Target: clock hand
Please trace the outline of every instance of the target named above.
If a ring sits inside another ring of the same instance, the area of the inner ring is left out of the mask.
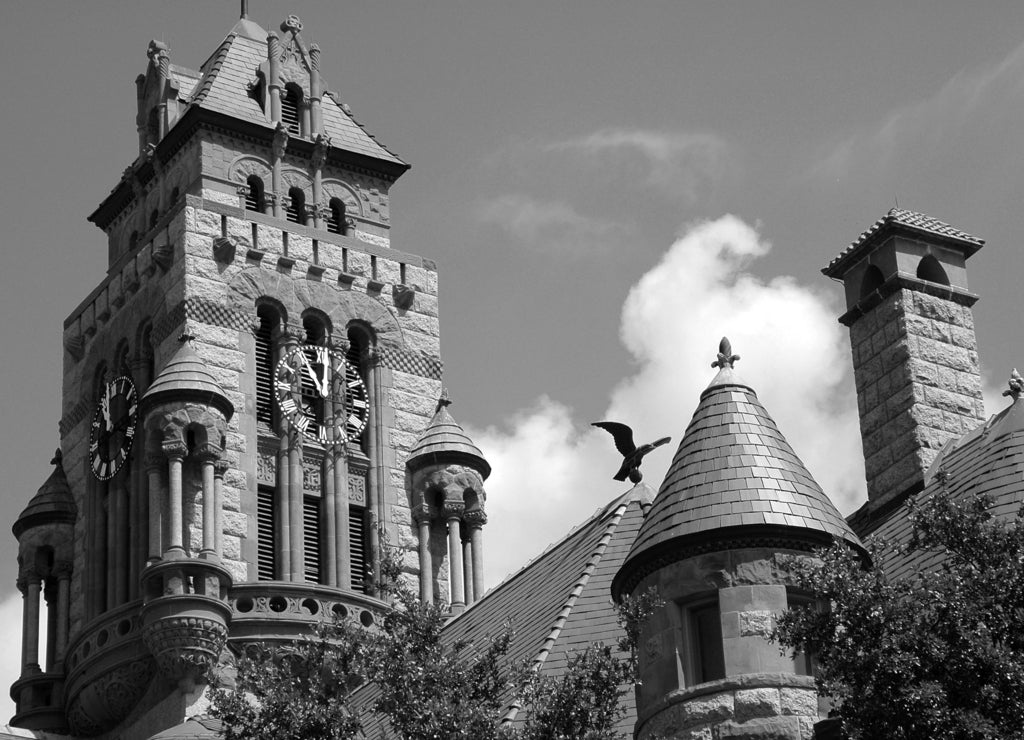
[[[110,432],[112,427],[110,412],[110,387],[109,384],[105,387],[104,395],[101,401],[101,408],[104,419],[106,432]]]
[[[321,397],[325,397],[327,394],[321,382],[309,361],[304,352],[299,352],[300,356],[305,369]]]

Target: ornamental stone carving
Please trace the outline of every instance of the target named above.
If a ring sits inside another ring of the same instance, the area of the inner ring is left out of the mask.
[[[212,616],[164,616],[146,627],[142,635],[146,645],[155,658],[161,674],[166,678],[177,683],[196,681],[215,663],[227,640],[227,629],[224,619]]]

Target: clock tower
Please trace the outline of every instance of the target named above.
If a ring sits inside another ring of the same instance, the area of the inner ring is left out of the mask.
[[[172,63],[172,50],[161,41],[150,41],[145,73],[137,76],[136,156],[90,218],[108,237],[108,273],[65,321],[60,445],[52,474],[15,524],[26,613],[21,676],[13,687],[16,726],[93,737],[147,738],[195,713],[208,669],[255,640],[285,642],[307,632],[312,622],[336,615],[371,627],[387,607],[376,588],[382,546],[394,547],[421,594],[463,605],[480,586],[485,462],[437,400],[441,394],[437,269],[431,261],[393,247],[390,237],[390,188],[409,166],[367,132],[321,73],[321,51],[294,15],[269,32],[247,18],[244,14],[198,70]],[[469,465],[465,493],[448,485],[444,506],[425,505],[424,466]]]

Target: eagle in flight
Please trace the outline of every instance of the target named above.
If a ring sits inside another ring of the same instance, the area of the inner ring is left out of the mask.
[[[616,448],[624,457],[622,464],[612,479],[623,482],[627,477],[635,484],[642,480],[642,474],[639,469],[641,463],[644,457],[655,448],[670,442],[671,437],[663,437],[652,443],[644,444],[637,447],[633,440],[633,431],[628,425],[616,422],[604,421],[592,423],[593,426],[603,429],[612,434]]]

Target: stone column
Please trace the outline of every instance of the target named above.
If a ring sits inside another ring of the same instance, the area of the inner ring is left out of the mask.
[[[269,77],[267,82],[270,105],[270,117],[272,122],[279,122],[281,118],[281,93],[282,89],[280,75],[280,41],[276,32],[272,31],[268,33],[267,42],[268,47]]]
[[[215,465],[220,456],[220,449],[213,444],[205,444],[197,451],[201,467],[202,497],[202,547],[199,557],[206,559],[216,558],[216,513],[215,490]]]
[[[488,521],[484,511],[477,509],[465,513],[463,520],[468,524],[472,566],[472,592],[474,601],[482,597],[484,593],[484,571],[483,560],[482,527]]]
[[[275,556],[277,572],[274,576],[280,580],[292,580],[291,537],[289,495],[291,483],[290,478],[289,451],[292,443],[288,421],[283,414],[277,413],[276,418],[279,443],[276,460],[276,481],[274,497],[274,503],[276,527],[275,536]],[[274,368],[296,342],[295,338],[286,331],[279,329],[275,337]]]
[[[183,502],[182,469],[183,460],[188,451],[186,446],[183,442],[175,440],[163,443],[163,451],[167,458],[168,470],[168,545],[164,553],[164,559],[179,559],[185,557],[185,550],[183,540]]]
[[[418,546],[420,598],[423,603],[432,603],[434,599],[433,590],[433,563],[430,551],[430,528],[433,512],[430,506],[425,503],[416,507],[413,512],[413,518],[417,522],[419,538]]]
[[[463,562],[460,526],[464,505],[462,501],[446,501],[444,505],[444,514],[447,522],[450,578],[451,604],[453,610],[461,610],[465,605],[464,582]]]
[[[68,638],[70,615],[70,583],[72,572],[72,563],[68,561],[56,561],[53,574],[57,577],[57,591],[55,643],[54,652],[55,659],[54,670],[59,672],[63,669]]]
[[[108,562],[109,576],[113,586],[111,607],[126,603],[128,591],[128,560],[130,556],[128,507],[127,472],[122,470],[115,478],[115,482],[111,487],[107,497],[112,497],[114,508],[111,531],[113,544],[113,560]]]
[[[223,558],[224,552],[224,478],[229,466],[228,462],[221,458],[214,464],[214,507],[215,511],[214,522],[214,549],[218,559]]]
[[[310,68],[310,92],[309,96],[311,117],[310,124],[310,138],[316,138],[318,134],[323,133],[322,112],[321,106],[322,94],[322,87],[320,73],[320,47],[316,44],[312,44],[309,50]]]
[[[39,637],[38,633],[41,585],[42,581],[40,575],[32,569],[26,569],[17,584],[23,595],[22,666],[22,675],[39,670],[38,659]]]
[[[58,617],[56,599],[57,601],[56,584],[55,579],[49,578],[43,581],[42,593],[46,608],[46,653],[44,667],[45,672],[52,672],[54,668],[55,658],[57,622]]]
[[[380,378],[380,354],[376,348],[368,348],[367,355],[368,381],[366,385],[368,397],[368,446],[369,468],[367,498],[367,506],[370,518],[369,541],[370,547],[371,569],[374,585],[369,595],[378,596],[377,585],[380,581],[380,539],[379,526],[382,516],[381,500],[384,494],[384,471],[382,462],[382,452],[384,448],[382,415],[383,407]]]
[[[325,569],[322,581],[328,585],[337,587],[339,562],[337,549],[338,545],[336,508],[338,504],[337,499],[334,470],[335,460],[329,448],[323,458],[321,469],[322,483],[322,491],[324,502],[324,514],[325,534],[324,539],[325,551],[324,555]]]
[[[151,454],[146,455],[145,463],[147,472],[149,509],[148,532],[148,563],[152,564],[160,560],[162,554],[163,518],[163,508],[161,500],[161,468],[164,464],[164,458],[162,454]]]
[[[333,452],[334,458],[333,468],[334,486],[336,493],[335,522],[335,529],[337,536],[336,554],[337,558],[338,587],[347,590],[352,590],[352,568],[350,552],[351,546],[350,529],[350,520],[348,484],[348,471],[345,447],[346,442],[343,438],[336,446]]]
[[[282,161],[285,155],[289,138],[288,132],[284,125],[279,121],[275,130],[272,143],[272,184],[273,190],[274,216],[280,218],[284,215],[283,200],[285,194],[281,171],[282,167]]]
[[[290,443],[288,453],[289,483],[288,490],[289,526],[291,572],[289,580],[297,582],[305,582],[304,516],[303,463],[302,434],[294,430],[290,434]]]

